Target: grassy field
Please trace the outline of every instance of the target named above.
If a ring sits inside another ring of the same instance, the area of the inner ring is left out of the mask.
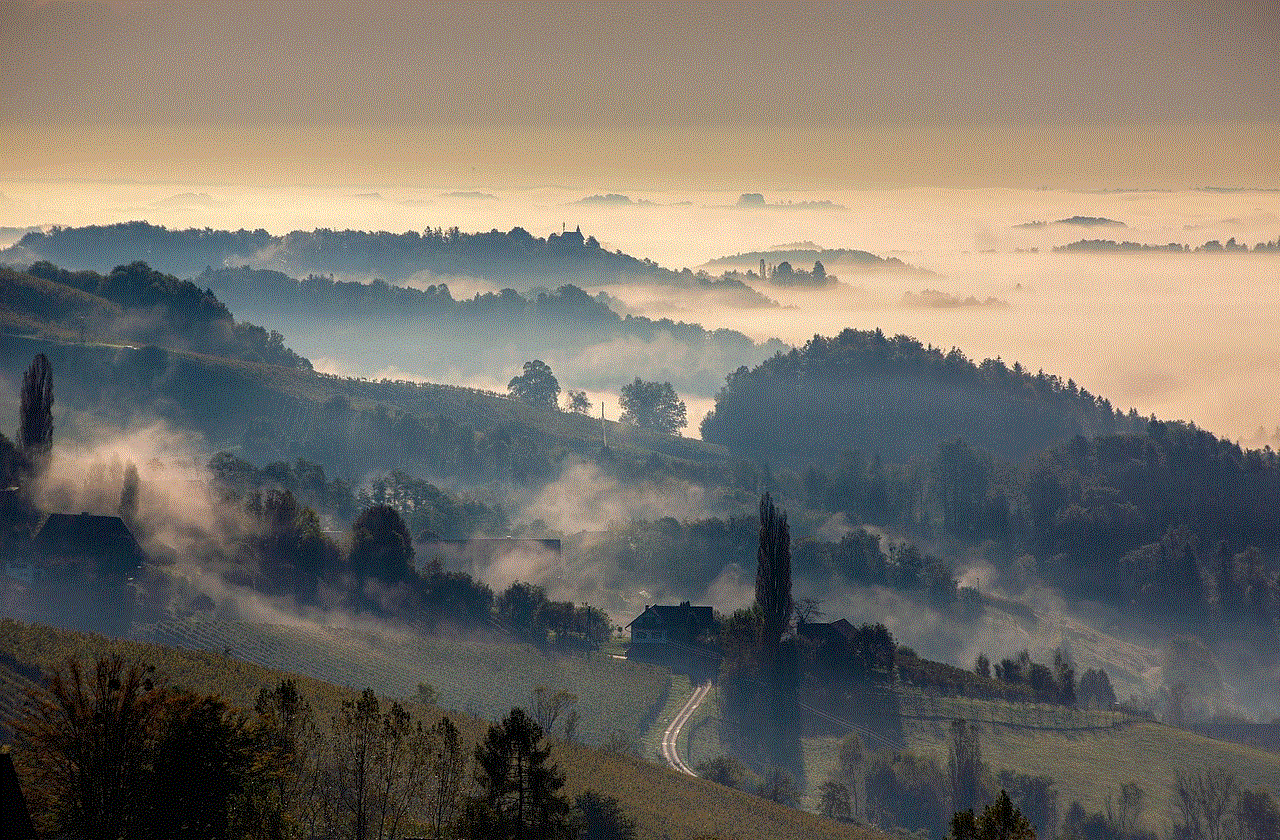
[[[567,689],[578,695],[581,720],[577,736],[588,743],[605,743],[616,733],[632,739],[643,738],[648,723],[667,699],[671,677],[666,669],[617,659],[605,653],[547,654],[530,645],[432,636],[407,631],[274,625],[213,621],[171,621],[139,629],[139,638],[168,645],[215,652],[266,667],[298,673],[356,690],[369,687],[386,696],[413,698],[419,683],[429,683],[439,695],[439,704],[485,719],[496,719],[516,705],[526,706],[535,687],[544,686],[552,691]]]
[[[1170,827],[1171,786],[1177,772],[1222,765],[1236,774],[1244,785],[1280,791],[1280,755],[1214,739],[1154,722],[1126,718],[1107,712],[1068,711],[1059,707],[1012,704],[956,698],[931,698],[909,693],[902,696],[903,726],[909,751],[934,755],[945,768],[949,722],[959,716],[976,723],[984,758],[995,775],[1003,770],[1032,775],[1048,775],[1056,781],[1060,814],[1076,799],[1091,813],[1104,809],[1107,798],[1117,796],[1121,785],[1132,781],[1145,790],[1144,820],[1150,828],[1166,834]],[[816,808],[814,792],[835,766],[839,737],[804,738],[804,751],[809,788],[803,805]]]
[[[709,835],[731,840],[883,840],[883,834],[864,828],[832,822],[657,766],[640,758],[558,741],[552,754],[567,777],[566,792],[573,796],[590,787],[617,798],[627,813],[637,820],[640,840],[682,840]],[[29,683],[14,669],[50,668],[73,656],[84,659],[114,652],[154,664],[165,679],[200,692],[219,693],[238,706],[250,706],[260,688],[276,685],[287,673],[208,650],[168,647],[144,642],[116,640],[0,619],[0,709],[9,709],[22,700],[13,696],[20,683]],[[315,704],[322,717],[353,693],[344,687],[301,676],[300,689]],[[456,718],[463,737],[473,744],[482,736],[487,721],[461,713]],[[436,712],[414,705],[410,710],[429,717]]]

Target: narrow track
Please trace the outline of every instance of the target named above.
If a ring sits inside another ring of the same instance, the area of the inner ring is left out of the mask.
[[[678,741],[681,729],[698,707],[709,691],[712,684],[709,680],[696,688],[684,705],[664,731],[661,742],[661,752],[665,761],[678,771],[691,776],[697,775],[680,757],[678,749]]]

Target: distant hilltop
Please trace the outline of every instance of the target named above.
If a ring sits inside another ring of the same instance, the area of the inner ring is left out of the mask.
[[[1014,225],[1015,228],[1029,229],[1040,228],[1055,225],[1086,227],[1105,227],[1128,228],[1123,222],[1103,217],[1085,216],[1077,215],[1071,217],[1057,220],[1052,222],[1040,221],[1032,221]]]
[[[819,263],[826,265],[838,265],[859,272],[887,271],[931,276],[932,272],[905,263],[894,257],[882,257],[867,251],[852,249],[823,249],[804,247],[776,246],[768,251],[752,251],[711,259],[704,266],[711,269],[726,269],[757,270],[762,262],[767,265],[775,265],[785,262],[795,265]],[[812,245],[814,243],[794,243],[799,246]]]
[[[1258,243],[1251,248],[1243,243],[1237,243],[1234,237],[1224,243],[1214,239],[1196,247],[1180,243],[1150,244],[1127,241],[1118,242],[1110,240],[1080,240],[1052,249],[1056,252],[1111,253],[1206,253],[1211,254],[1280,252],[1280,240]]]
[[[767,203],[762,193],[743,193],[734,206],[746,209],[764,208],[769,209],[775,208],[792,209],[823,209],[844,210],[848,208],[843,205],[837,204],[829,200],[810,200],[794,202],[788,201],[777,203]]]

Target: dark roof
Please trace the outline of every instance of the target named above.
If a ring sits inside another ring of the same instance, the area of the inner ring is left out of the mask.
[[[647,615],[656,619],[657,623],[668,626],[688,626],[694,629],[711,628],[714,624],[713,608],[709,606],[695,606],[686,601],[678,605],[647,605],[644,611],[627,625],[629,627],[639,621]]]
[[[798,634],[805,637],[821,641],[834,640],[838,639],[846,643],[853,641],[856,629],[850,622],[843,618],[836,621],[827,623],[799,623],[797,627]]]
[[[12,756],[6,751],[0,754],[0,840],[35,840],[36,836],[23,793],[12,760]]]
[[[137,568],[143,561],[143,552],[128,527],[120,517],[87,514],[55,514],[49,515],[32,541],[32,547],[37,554],[71,560],[89,559],[97,562],[103,571],[116,572],[127,572]]]

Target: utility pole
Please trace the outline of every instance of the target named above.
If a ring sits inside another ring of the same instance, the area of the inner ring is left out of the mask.
[[[601,408],[601,423],[603,448],[607,450],[607,431],[605,421],[605,403],[602,399]]]

